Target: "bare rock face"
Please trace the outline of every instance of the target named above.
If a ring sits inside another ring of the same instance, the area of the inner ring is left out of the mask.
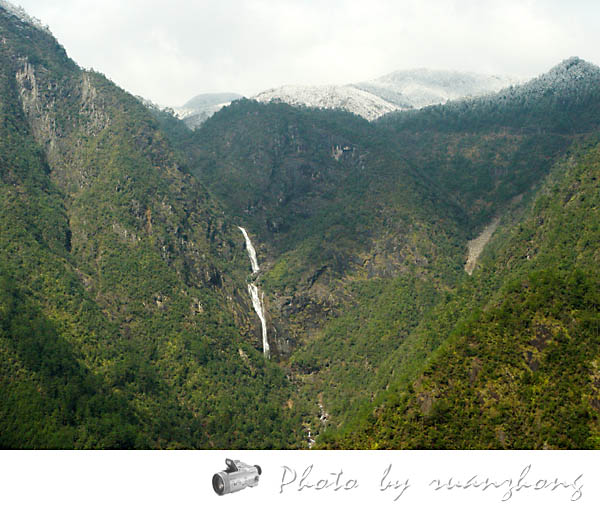
[[[478,237],[468,242],[468,253],[467,260],[465,264],[465,271],[470,275],[473,273],[478,259],[487,243],[488,243],[500,222],[500,218],[498,216],[489,224],[483,230]]]
[[[49,93],[42,93],[41,94],[35,67],[29,62],[27,58],[23,57],[19,59],[20,66],[15,75],[16,81],[18,85],[23,110],[26,115],[31,126],[34,136],[39,143],[46,147],[50,157],[56,154],[57,144],[60,134],[57,130],[56,120],[53,111],[55,104]],[[52,90],[53,84],[47,81],[43,76],[40,84],[45,88],[45,92]]]

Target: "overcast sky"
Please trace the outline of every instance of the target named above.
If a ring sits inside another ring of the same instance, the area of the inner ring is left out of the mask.
[[[250,96],[266,89],[286,84],[341,84],[371,79],[396,70],[423,67],[531,77],[543,72],[569,56],[577,56],[600,65],[600,2],[596,0],[207,0],[12,0],[47,25],[72,58],[81,66],[102,72],[123,88],[162,105],[179,106],[198,93],[228,91]]]

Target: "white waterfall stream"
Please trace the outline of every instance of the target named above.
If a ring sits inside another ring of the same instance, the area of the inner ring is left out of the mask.
[[[268,358],[270,354],[269,344],[267,338],[267,327],[263,301],[263,295],[254,283],[248,283],[248,291],[252,301],[253,307],[261,322],[262,331],[263,351],[264,355]],[[238,226],[244,236],[246,248],[251,262],[252,272],[254,274],[258,273],[260,268],[258,264],[256,252],[246,230],[242,227]]]
[[[238,226],[244,236],[246,248],[250,258],[252,269],[253,274],[258,273],[259,269],[256,252],[252,244],[248,234],[246,230],[242,227]]]

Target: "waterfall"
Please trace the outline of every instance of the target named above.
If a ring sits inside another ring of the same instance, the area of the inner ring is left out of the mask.
[[[254,283],[248,283],[248,291],[252,301],[253,307],[261,322],[263,347],[263,353],[268,359],[270,352],[267,336],[267,327],[263,301],[263,295]],[[244,236],[246,248],[251,262],[252,272],[255,275],[259,270],[256,252],[246,231],[243,227],[238,226]]]
[[[263,346],[263,350],[265,357],[269,358],[269,345],[267,339],[267,330],[266,319],[264,313],[264,308],[262,298],[262,294],[259,295],[259,289],[255,284],[251,283],[248,286],[248,290],[251,297],[254,309],[259,317],[261,322],[262,332]]]
[[[246,231],[243,227],[238,226],[242,233],[245,239],[245,244],[250,258],[252,269],[253,274],[258,273],[259,269],[256,252]]]

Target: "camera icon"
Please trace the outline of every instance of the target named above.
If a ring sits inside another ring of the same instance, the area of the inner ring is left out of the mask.
[[[261,467],[257,465],[250,466],[238,460],[225,459],[227,467],[224,471],[214,474],[212,481],[213,488],[216,493],[221,496],[229,493],[233,493],[249,487],[254,487],[258,485],[259,481],[259,477],[262,473]]]

